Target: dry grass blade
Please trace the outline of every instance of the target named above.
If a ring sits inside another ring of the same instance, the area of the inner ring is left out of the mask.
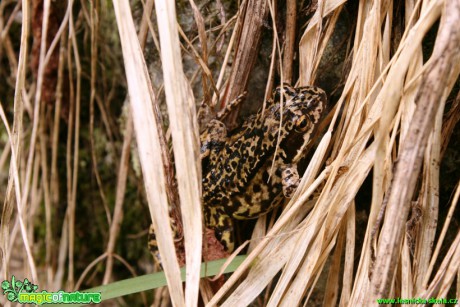
[[[123,143],[122,154],[120,160],[120,166],[117,179],[117,190],[115,205],[112,222],[110,229],[110,235],[106,253],[108,254],[106,268],[103,284],[107,284],[110,280],[113,264],[113,253],[115,249],[116,240],[119,233],[123,215],[122,212],[123,205],[126,188],[126,183],[128,175],[130,150],[133,134],[133,117],[131,113],[128,116],[127,126]]]
[[[307,28],[302,35],[299,45],[299,56],[300,60],[299,71],[300,77],[299,77],[301,85],[308,85],[313,83],[315,71],[318,66],[321,55],[325,48],[325,44],[328,40],[328,36],[321,37],[322,35],[322,25],[323,17],[328,15],[332,12],[336,11],[340,11],[340,6],[347,2],[344,0],[335,0],[333,1],[319,1],[320,8],[318,7]],[[334,28],[334,23],[332,23],[330,28]]]
[[[163,263],[173,303],[177,306],[182,306],[184,302],[180,273],[173,242],[173,235],[170,227],[167,223],[165,227],[157,227],[164,221],[169,221],[167,197],[165,193],[165,176],[158,133],[158,125],[152,109],[153,102],[155,98],[153,92],[147,72],[141,49],[138,41],[131,14],[131,10],[127,2],[113,2],[120,35],[127,78],[136,135],[139,148],[139,152],[149,206],[159,245],[160,252],[164,257]]]
[[[67,49],[67,58],[69,67],[73,69],[73,65],[75,65],[75,76],[69,72],[69,80],[75,78],[76,88],[71,81],[71,111],[69,115],[71,124],[74,125],[74,130],[69,129],[67,137],[67,178],[67,197],[68,205],[66,213],[66,219],[68,219],[69,250],[68,275],[68,288],[73,289],[75,281],[75,258],[76,224],[77,193],[79,169],[80,147],[81,102],[82,88],[81,90],[82,80],[82,67],[76,35],[76,24],[72,14],[70,14],[69,25],[69,37]],[[70,0],[68,9],[72,9],[74,2]],[[73,153],[71,153],[73,148]]]
[[[457,236],[452,243],[450,248],[445,257],[436,275],[429,286],[428,283],[430,277],[435,263],[438,258],[440,249],[451,221],[460,197],[460,182],[459,182],[456,189],[447,217],[446,221],[439,237],[435,251],[433,253],[430,265],[425,273],[425,280],[424,280],[420,291],[423,291],[424,297],[430,296],[429,293],[433,296],[433,294],[443,280],[445,285],[443,291],[447,290],[449,284],[452,283],[452,279],[455,274],[458,274],[458,270],[460,267],[460,255],[458,251],[460,242],[460,232],[457,233]],[[446,296],[444,294],[439,293],[438,296]],[[454,251],[456,247],[457,251]],[[458,295],[458,288],[457,293]]]
[[[283,72],[282,74],[286,82],[290,84],[292,83],[293,61],[295,46],[296,21],[297,11],[296,4],[296,0],[287,0],[286,17],[286,39],[283,57]]]
[[[91,3],[90,8],[90,18],[91,40],[91,62],[90,91],[90,99],[89,103],[90,115],[90,120],[89,124],[90,134],[91,159],[94,166],[98,165],[98,159],[96,155],[95,148],[94,132],[95,114],[96,86],[97,67],[98,43],[97,38],[99,31],[99,20],[97,3]],[[97,167],[94,167],[93,170],[98,187],[101,200],[105,211],[108,224],[112,223],[107,201],[106,193],[104,190],[100,173]]]
[[[227,102],[233,101],[239,95],[244,92],[249,80],[249,76],[255,63],[257,52],[255,52],[259,46],[263,21],[268,10],[267,0],[254,0],[245,2],[244,18],[242,22],[240,35],[238,38],[237,48],[233,64],[231,73],[228,79],[228,83],[224,95],[224,100]]]
[[[130,109],[128,109],[126,128],[124,135],[122,150],[119,167],[117,178],[117,183],[115,205],[113,212],[113,218],[110,227],[110,236],[108,241],[106,250],[107,258],[106,268],[103,281],[103,284],[107,284],[111,279],[113,267],[114,254],[116,243],[120,233],[120,229],[123,219],[123,204],[125,199],[125,195],[129,169],[130,152],[134,134],[133,117]],[[151,0],[146,3],[143,18],[138,36],[141,47],[145,47],[145,42],[147,38],[148,23],[147,19],[153,9],[153,0]],[[95,73],[96,67],[92,66],[92,81]],[[92,16],[97,13],[97,8],[92,8]],[[92,93],[96,90],[93,88]]]
[[[21,142],[23,134],[23,119],[24,107],[22,94],[25,89],[25,82],[27,59],[29,27],[27,26],[30,22],[29,0],[22,0],[23,12],[23,24],[21,36],[21,46],[16,77],[16,81],[14,99],[14,114],[13,129],[9,136],[12,154],[9,175],[11,179],[8,183],[1,220],[1,238],[0,242],[2,251],[2,272],[5,279],[7,278],[9,255],[10,247],[9,249],[10,240],[9,225],[13,208],[13,188],[15,189],[16,199],[19,215],[19,220],[24,244],[33,280],[37,281],[37,272],[30,248],[30,244],[26,232],[25,226],[23,222],[22,205],[22,198],[24,194],[21,195],[18,164],[21,158],[22,146]],[[2,119],[6,125],[6,118],[2,109]]]
[[[175,159],[175,166],[177,177],[185,239],[187,271],[186,282],[186,293],[185,302],[187,306],[195,306],[198,301],[202,239],[201,189],[200,182],[201,182],[199,152],[198,131],[193,94],[183,72],[174,1],[160,1],[155,2],[160,35],[161,55],[166,97],[168,107]]]
[[[380,245],[378,250],[374,277],[371,282],[374,302],[376,298],[389,296],[390,286],[394,276],[400,247],[404,232],[403,227],[408,215],[410,202],[413,194],[427,144],[428,139],[437,111],[442,108],[450,90],[446,85],[451,83],[448,79],[457,80],[460,66],[451,63],[458,63],[460,54],[458,48],[460,44],[460,30],[454,25],[460,18],[460,4],[452,2],[447,2],[445,7],[439,34],[434,48],[431,65],[422,76],[419,91],[415,100],[417,105],[405,141],[402,146],[388,201],[388,208],[386,221],[383,226]],[[440,104],[439,97],[443,97]]]
[[[205,62],[201,64],[202,66],[202,85],[204,93],[203,94],[203,101],[211,101],[210,95],[208,91],[209,87],[207,85],[207,80],[206,76],[208,76],[213,87],[215,91],[216,89],[214,82],[212,79],[212,75],[207,66],[208,60],[208,45],[204,21],[203,17],[198,8],[193,0],[189,0],[190,5],[191,5],[195,21],[198,28],[198,35],[201,45],[202,55],[200,58],[200,62]]]

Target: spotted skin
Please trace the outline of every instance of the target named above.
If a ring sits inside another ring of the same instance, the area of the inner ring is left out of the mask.
[[[203,200],[204,214],[206,227],[214,229],[216,237],[228,252],[234,250],[233,219],[253,219],[267,213],[280,203],[284,197],[291,198],[299,183],[299,176],[296,165],[303,156],[315,128],[321,119],[327,103],[326,93],[319,88],[312,86],[295,88],[288,85],[284,85],[275,90],[263,109],[256,114],[248,117],[240,127],[229,132],[226,126],[219,120],[229,113],[231,107],[225,109],[217,118],[210,121],[200,136],[201,148]],[[154,256],[160,261],[154,234],[151,230],[149,245]],[[231,105],[233,106],[242,101],[240,97]]]
[[[321,118],[326,105],[326,95],[321,89],[311,86],[296,88],[285,85],[275,90],[265,109],[250,117],[238,128],[225,135],[222,125],[213,121],[202,135],[203,199],[206,226],[215,230],[216,236],[228,251],[235,249],[232,237],[233,229],[233,219],[252,219],[267,213],[280,203],[283,197],[291,197],[300,182],[296,164],[302,156],[313,132]],[[216,133],[215,127],[220,127],[221,133]],[[281,95],[283,95],[283,103],[281,106]]]

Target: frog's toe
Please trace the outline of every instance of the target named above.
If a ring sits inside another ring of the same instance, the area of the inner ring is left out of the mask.
[[[220,241],[226,251],[230,252],[234,250],[235,243],[234,242],[233,231],[233,227],[231,226],[229,227],[224,228],[218,227],[214,229],[216,238]]]
[[[290,198],[293,195],[297,188],[300,182],[300,178],[297,169],[298,168],[294,165],[290,165],[283,168],[282,173],[282,179],[283,193],[286,198]]]

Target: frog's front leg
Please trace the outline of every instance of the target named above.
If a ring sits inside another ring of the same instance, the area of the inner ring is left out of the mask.
[[[215,236],[223,246],[226,251],[230,252],[234,250],[234,246],[233,225],[233,221],[223,208],[219,206],[214,207],[206,208],[205,212],[206,226],[214,230]]]
[[[231,218],[227,215],[224,215],[220,217],[222,224],[214,228],[215,235],[216,237],[220,242],[223,246],[226,251],[231,252],[234,250],[235,243],[234,241],[233,226],[233,222]]]
[[[283,193],[286,198],[289,198],[293,195],[297,188],[300,182],[300,178],[298,173],[297,166],[296,164],[286,164],[288,165],[283,165],[281,168],[281,176],[283,189]]]

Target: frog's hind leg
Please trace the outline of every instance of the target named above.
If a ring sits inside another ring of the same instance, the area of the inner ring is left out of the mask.
[[[235,246],[233,228],[233,222],[231,218],[227,215],[219,217],[221,218],[222,223],[215,227],[214,230],[215,235],[222,245],[227,252],[231,252],[233,251]]]
[[[215,235],[216,239],[220,241],[226,251],[231,252],[233,251],[235,243],[234,244],[233,225],[233,221],[222,206],[218,205],[214,206],[208,206],[204,208],[206,227],[214,230]]]
[[[161,255],[160,254],[158,245],[153,224],[151,224],[149,229],[148,238],[148,246],[151,253],[156,263],[161,267],[162,267]],[[177,247],[181,245],[183,250],[183,235],[182,228],[178,226],[175,220],[176,219],[174,219],[170,217],[170,223],[174,238],[174,242],[176,246],[176,253],[177,251]]]
[[[154,259],[159,266],[161,266],[161,259],[155,233],[153,226],[153,224],[151,224],[149,229],[148,240],[148,246],[151,253]]]

